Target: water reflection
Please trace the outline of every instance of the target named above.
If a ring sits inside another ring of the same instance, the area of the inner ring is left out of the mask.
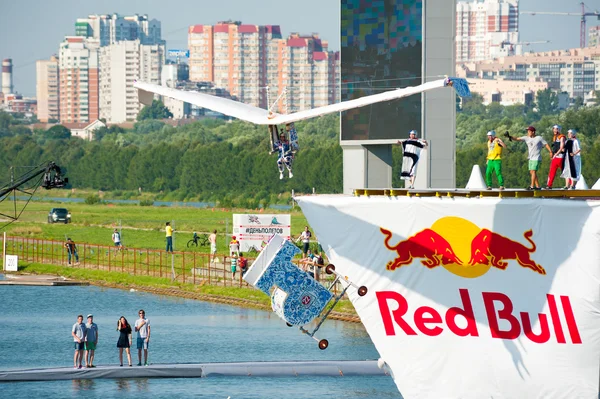
[[[95,380],[83,379],[80,379],[76,380],[72,380],[73,391],[77,392],[80,391],[89,391],[94,390],[95,384]]]
[[[149,390],[149,380],[146,378],[139,378],[134,380],[135,383],[138,391],[141,392],[148,392]]]
[[[115,380],[116,386],[118,391],[123,391],[128,392],[130,389],[130,380],[126,379],[117,379]]]

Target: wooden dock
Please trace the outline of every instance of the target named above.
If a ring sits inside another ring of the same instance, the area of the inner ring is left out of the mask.
[[[38,286],[86,286],[90,283],[67,279],[63,277],[47,275],[10,274],[5,274],[5,280],[0,280],[0,285],[15,285]]]

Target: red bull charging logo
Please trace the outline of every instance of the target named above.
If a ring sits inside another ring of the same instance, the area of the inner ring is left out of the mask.
[[[385,237],[384,244],[387,249],[396,252],[397,257],[386,265],[387,270],[393,271],[401,267],[409,265],[417,259],[421,259],[421,264],[430,269],[441,266],[453,274],[467,278],[476,278],[488,272],[491,267],[504,270],[509,266],[509,261],[514,261],[519,265],[541,275],[546,275],[545,269],[531,258],[531,254],[535,252],[537,248],[535,243],[532,239],[533,234],[532,230],[524,231],[523,237],[527,245],[487,229],[481,229],[470,221],[457,217],[445,217],[436,221],[433,225],[394,245],[390,244],[392,233],[384,228],[379,228]]]
[[[382,227],[385,247],[396,254],[396,258],[386,264],[386,269],[392,271],[418,261],[429,269],[441,267],[456,275],[467,278],[475,278],[487,273],[492,267],[503,271],[512,263],[545,277],[547,271],[530,256],[538,249],[533,239],[533,230],[523,232],[523,239],[527,244],[504,236],[487,229],[481,229],[470,221],[456,217],[443,217],[431,226],[394,245],[390,244],[392,233]],[[512,299],[508,295],[498,292],[480,292],[492,338],[512,340],[524,336],[534,343],[543,344],[552,340],[559,344],[581,344],[582,340],[569,297],[564,295],[546,294],[548,313],[530,314],[516,309]],[[461,306],[451,307],[444,313],[428,306],[411,307],[407,298],[402,293],[393,291],[378,291],[376,295],[386,335],[393,336],[401,332],[408,336],[417,335],[436,336],[446,331],[461,337],[478,337],[480,333],[472,303],[472,293],[462,287],[459,291]],[[460,326],[456,320],[457,316],[466,320],[468,324]],[[536,316],[539,322],[539,332],[534,329]]]

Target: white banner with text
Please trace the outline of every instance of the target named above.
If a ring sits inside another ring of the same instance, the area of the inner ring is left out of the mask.
[[[240,243],[240,252],[246,252],[253,248],[258,252],[263,247],[274,234],[278,234],[290,240],[291,228],[291,214],[265,214],[257,213],[255,214],[233,214],[233,234]]]
[[[369,294],[360,298],[352,288],[348,294],[376,348],[390,370],[403,398],[598,398],[600,369],[600,201],[523,198],[465,198],[309,196],[296,198],[336,270],[355,284],[367,286]]]

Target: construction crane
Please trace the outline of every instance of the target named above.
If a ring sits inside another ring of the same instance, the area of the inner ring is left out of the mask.
[[[537,15],[556,15],[573,16],[577,16],[581,17],[580,30],[580,47],[583,48],[586,46],[586,17],[591,16],[595,16],[600,20],[600,11],[597,10],[595,11],[586,12],[585,9],[586,8],[584,2],[581,2],[581,13],[559,12],[548,12],[526,11],[521,11],[520,14]]]

